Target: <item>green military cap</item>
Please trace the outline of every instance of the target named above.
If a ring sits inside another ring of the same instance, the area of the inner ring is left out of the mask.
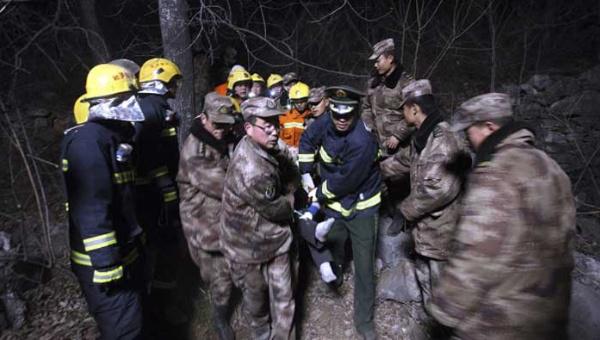
[[[254,116],[264,118],[278,116],[284,113],[278,106],[276,102],[271,98],[259,96],[259,97],[250,98],[242,103],[241,108],[242,114],[244,119],[248,119],[250,116]]]
[[[326,87],[324,86],[320,86],[322,87],[315,87],[310,90],[308,102],[311,103],[319,103],[325,96],[325,91]]]
[[[394,41],[391,37],[387,39],[378,42],[374,45],[373,46],[373,52],[371,56],[370,55],[369,60],[374,60],[378,58],[379,56],[385,52],[393,51],[395,48]]]
[[[512,117],[513,114],[511,101],[509,95],[501,93],[489,93],[474,97],[462,103],[458,109],[454,117],[452,127],[452,131],[460,131],[465,129],[478,122],[483,122],[500,118],[508,117]]]
[[[350,86],[343,85],[341,86],[330,86],[325,89],[325,95],[329,98],[330,102],[330,109],[334,112],[338,114],[346,114],[352,112],[359,103],[361,98],[364,94],[354,88]]]
[[[215,123],[230,124],[235,124],[235,119],[233,115],[233,105],[230,98],[226,96],[222,96],[215,92],[210,92],[205,96],[204,103],[204,108],[203,112]]]
[[[402,91],[402,102],[400,106],[401,108],[408,100],[425,95],[429,95],[433,94],[431,84],[429,80],[425,79],[421,79],[419,80],[414,80],[410,82],[406,86],[402,88],[401,93]]]

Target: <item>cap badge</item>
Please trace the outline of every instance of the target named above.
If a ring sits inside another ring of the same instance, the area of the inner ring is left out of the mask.
[[[339,89],[341,90],[337,90],[336,92],[336,96],[339,97],[347,97],[347,95],[346,91]]]

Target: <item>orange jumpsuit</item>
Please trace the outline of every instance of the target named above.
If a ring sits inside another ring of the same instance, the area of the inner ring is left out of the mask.
[[[279,117],[279,122],[281,127],[280,134],[280,138],[288,145],[293,147],[298,148],[300,141],[301,136],[304,131],[305,127],[305,119],[310,113],[309,109],[301,113],[294,108]]]

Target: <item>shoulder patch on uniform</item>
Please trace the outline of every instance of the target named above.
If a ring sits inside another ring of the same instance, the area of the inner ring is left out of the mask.
[[[439,125],[435,127],[432,133],[434,138],[437,138],[443,135],[444,133],[444,131]]]
[[[266,188],[265,193],[265,195],[267,199],[272,200],[275,196],[275,194],[276,190],[274,185],[270,185]]]

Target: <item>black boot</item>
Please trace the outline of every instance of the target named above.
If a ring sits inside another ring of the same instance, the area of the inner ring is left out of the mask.
[[[229,320],[229,309],[227,306],[223,306],[213,305],[213,323],[216,331],[220,340],[232,340],[235,338],[234,333],[230,325]]]

